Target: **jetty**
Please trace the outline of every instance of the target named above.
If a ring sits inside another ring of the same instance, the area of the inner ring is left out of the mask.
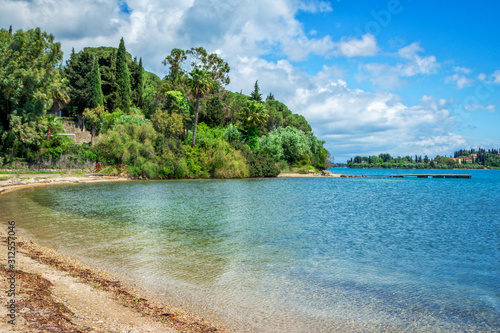
[[[369,175],[351,176],[348,177],[375,177],[396,178],[405,178],[409,177],[422,178],[446,178],[465,179],[469,179],[473,176],[469,174],[403,174],[401,175]]]

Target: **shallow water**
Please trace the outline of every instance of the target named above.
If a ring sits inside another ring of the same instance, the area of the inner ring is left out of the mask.
[[[153,181],[60,185],[23,190],[2,196],[0,204],[1,223],[15,218],[16,225],[43,243],[105,268],[127,276],[160,297],[175,297],[175,301],[207,318],[229,325],[241,331],[289,331],[293,332],[370,331],[499,332],[500,325],[500,171],[453,171],[472,174],[472,179],[356,178],[295,178],[232,180]],[[357,174],[431,173],[417,170],[334,170],[335,173]]]

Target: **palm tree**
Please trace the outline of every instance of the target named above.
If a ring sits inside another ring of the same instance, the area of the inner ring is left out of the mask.
[[[252,149],[258,149],[258,142],[257,138],[258,134],[258,128],[265,124],[268,118],[267,112],[263,104],[259,103],[255,101],[248,101],[246,106],[242,108],[239,114],[243,127],[247,133],[247,142]]]
[[[199,100],[206,94],[210,91],[211,87],[211,82],[208,75],[206,71],[200,70],[199,68],[195,68],[192,72],[189,73],[190,76],[187,80],[187,84],[196,100],[195,111],[195,117],[193,129],[193,135],[192,142],[191,146],[194,147],[195,143],[197,126],[198,122],[199,114]]]
[[[49,141],[50,140],[52,135],[64,131],[64,129],[63,125],[60,120],[53,115],[51,114],[50,114],[46,116],[45,120],[47,128],[47,141]]]
[[[242,122],[243,127],[248,130],[253,127],[257,128],[263,125],[267,121],[268,115],[264,105],[255,101],[248,101],[246,106],[241,110],[239,114]]]

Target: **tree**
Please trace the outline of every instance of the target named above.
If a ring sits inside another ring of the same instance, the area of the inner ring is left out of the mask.
[[[128,112],[130,108],[131,92],[131,87],[129,69],[128,69],[125,45],[123,38],[121,38],[116,57],[116,82],[118,90],[118,97],[117,106],[124,111]]]
[[[258,84],[258,80],[257,80],[254,85],[254,89],[250,95],[251,99],[257,102],[262,102],[262,94],[260,94],[260,90]]]
[[[93,109],[99,106],[104,106],[103,94],[101,86],[101,79],[100,75],[99,64],[95,56],[93,59],[92,69],[88,76],[88,86],[89,84],[88,93],[88,103],[87,101],[88,108]]]
[[[83,113],[84,119],[91,124],[91,146],[95,145],[94,144],[94,140],[96,133],[100,128],[101,123],[106,113],[103,106],[98,106],[98,107],[91,109],[87,108]]]
[[[274,95],[270,92],[268,96],[266,98],[266,102],[270,101],[275,100]]]
[[[195,69],[189,74],[190,76],[187,80],[187,85],[196,99],[195,110],[195,118],[193,128],[193,136],[191,146],[194,147],[196,138],[196,132],[198,123],[199,113],[199,101],[204,95],[210,91],[211,87],[210,82],[208,78],[207,72],[204,71],[197,68],[193,68]]]
[[[139,63],[139,65],[137,77],[137,107],[142,108],[144,104],[144,70],[142,62],[142,58],[140,58]]]
[[[199,47],[195,48],[194,47],[189,50],[185,52],[192,57],[191,65],[193,69],[196,68],[206,71],[211,80],[214,82],[214,89],[224,86],[230,83],[230,79],[228,74],[230,70],[229,65],[215,53],[209,54],[207,52],[203,47]]]
[[[255,101],[248,101],[246,106],[241,110],[239,115],[243,127],[247,132],[247,142],[252,149],[258,149],[258,129],[266,123],[268,117],[267,112],[265,108],[262,104]]]
[[[186,52],[180,49],[174,48],[171,52],[171,54],[164,59],[162,63],[165,65],[169,64],[169,74],[164,78],[173,83],[178,81],[185,75],[185,71],[182,68],[182,63],[187,59]]]
[[[205,108],[205,112],[200,114],[200,121],[206,124],[211,127],[224,126],[225,115],[223,108],[223,104],[218,96],[213,95],[206,104]]]
[[[170,114],[167,110],[157,109],[151,118],[151,121],[156,131],[166,137],[173,137],[178,138],[182,135],[184,130],[183,123],[183,117],[175,112]]]
[[[229,65],[215,53],[209,54],[207,52],[203,47],[194,47],[185,51],[178,49],[173,49],[170,55],[165,58],[162,63],[166,66],[167,64],[170,66],[169,73],[165,78],[172,82],[175,82],[184,78],[187,72],[182,69],[183,62],[190,58],[191,72],[196,68],[200,70],[205,71],[214,84],[213,89],[217,89],[230,83],[230,79],[228,74],[230,70]]]
[[[14,113],[22,118],[21,122],[34,120],[45,115],[52,105],[57,94],[65,88],[59,66],[63,56],[60,43],[54,41],[54,36],[38,29],[25,31],[19,30],[13,34],[4,29],[0,29],[0,126],[0,132],[10,130],[10,115]]]
[[[73,48],[70,58],[69,58],[66,63],[65,71],[69,87],[68,92],[70,99],[70,105],[71,113],[77,115],[81,115],[86,107],[87,107],[89,86],[87,76],[92,70],[93,58],[91,54],[83,51],[75,53]]]

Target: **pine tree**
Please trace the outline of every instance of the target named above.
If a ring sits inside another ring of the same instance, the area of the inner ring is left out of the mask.
[[[273,101],[275,100],[274,95],[270,92],[268,96],[266,97],[266,101]]]
[[[88,84],[89,88],[88,93],[88,104],[87,102],[88,108],[92,109],[104,105],[103,94],[101,86],[101,79],[100,75],[99,64],[96,57],[93,57],[92,69],[88,76]]]
[[[262,94],[260,94],[260,90],[258,84],[258,80],[257,80],[254,85],[254,91],[252,91],[251,96],[250,94],[251,99],[258,102],[262,102]]]
[[[130,75],[129,70],[127,64],[127,55],[123,38],[121,38],[116,58],[116,80],[118,91],[118,96],[117,107],[126,112],[128,112],[130,108],[131,88],[130,79]]]

